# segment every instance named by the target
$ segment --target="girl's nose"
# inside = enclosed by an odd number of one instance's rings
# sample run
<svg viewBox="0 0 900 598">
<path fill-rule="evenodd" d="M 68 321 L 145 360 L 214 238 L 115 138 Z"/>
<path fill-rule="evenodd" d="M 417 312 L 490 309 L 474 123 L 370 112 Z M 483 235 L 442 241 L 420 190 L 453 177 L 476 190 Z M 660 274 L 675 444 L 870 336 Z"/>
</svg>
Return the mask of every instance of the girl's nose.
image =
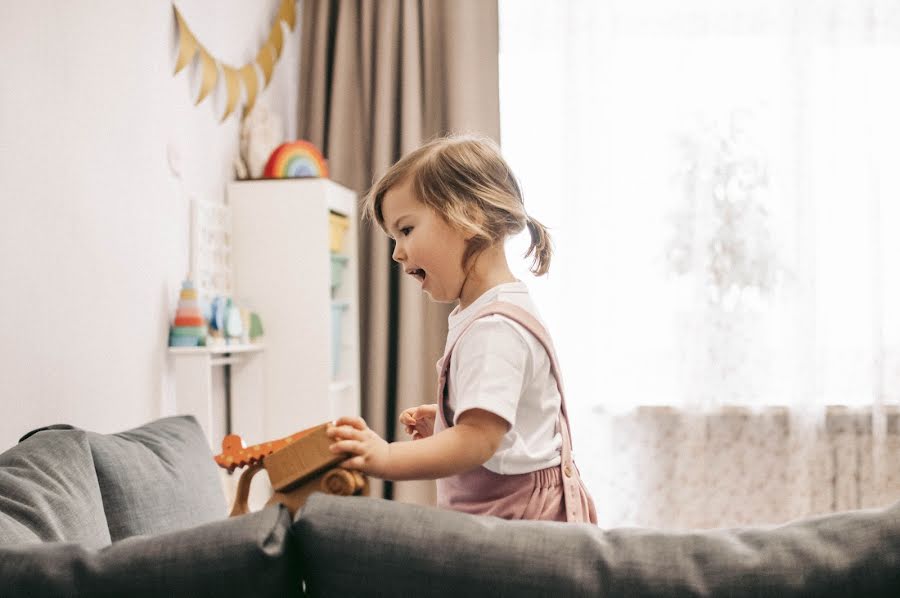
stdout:
<svg viewBox="0 0 900 598">
<path fill-rule="evenodd" d="M 405 258 L 405 251 L 403 251 L 400 244 L 395 242 L 393 251 L 392 256 L 393 259 L 398 262 L 402 262 Z"/>
</svg>

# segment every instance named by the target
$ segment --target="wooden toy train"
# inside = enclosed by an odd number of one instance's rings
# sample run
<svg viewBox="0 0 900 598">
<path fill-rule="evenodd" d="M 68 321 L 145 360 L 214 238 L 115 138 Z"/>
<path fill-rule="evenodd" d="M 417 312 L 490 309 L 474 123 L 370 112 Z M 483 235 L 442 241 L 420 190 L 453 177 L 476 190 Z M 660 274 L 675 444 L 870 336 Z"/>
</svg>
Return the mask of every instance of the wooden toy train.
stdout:
<svg viewBox="0 0 900 598">
<path fill-rule="evenodd" d="M 309 495 L 316 491 L 338 495 L 369 495 L 368 480 L 364 474 L 345 469 L 337 465 L 350 455 L 332 453 L 329 449 L 331 441 L 325 433 L 329 424 L 325 423 L 296 433 L 283 438 L 246 447 L 239 435 L 229 434 L 222 441 L 222 452 L 214 457 L 217 464 L 231 472 L 238 468 L 246 467 L 239 480 L 230 517 L 249 512 L 248 501 L 250 485 L 255 474 L 262 469 L 266 470 L 274 492 L 266 505 L 279 502 L 285 505 L 293 514 L 302 507 Z"/>
</svg>

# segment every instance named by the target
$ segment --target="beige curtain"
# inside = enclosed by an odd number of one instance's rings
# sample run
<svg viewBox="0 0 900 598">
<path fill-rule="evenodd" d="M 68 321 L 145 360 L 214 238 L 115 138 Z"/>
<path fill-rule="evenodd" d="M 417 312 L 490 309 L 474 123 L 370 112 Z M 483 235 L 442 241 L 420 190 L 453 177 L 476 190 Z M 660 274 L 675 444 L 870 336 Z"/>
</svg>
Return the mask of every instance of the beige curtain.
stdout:
<svg viewBox="0 0 900 598">
<path fill-rule="evenodd" d="M 451 132 L 478 132 L 499 140 L 498 20 L 495 0 L 304 0 L 301 20 L 302 34 L 300 92 L 298 128 L 300 137 L 316 143 L 328 160 L 332 179 L 362 194 L 392 163 L 430 138 Z M 446 318 L 452 306 L 433 303 L 392 264 L 390 242 L 376 226 L 364 223 L 360 229 L 360 295 L 363 416 L 372 428 L 390 440 L 406 436 L 396 423 L 400 410 L 434 400 L 436 377 L 434 365 L 441 354 L 446 334 Z M 433 503 L 434 482 L 405 482 L 383 485 L 384 495 L 408 502 Z"/>
</svg>

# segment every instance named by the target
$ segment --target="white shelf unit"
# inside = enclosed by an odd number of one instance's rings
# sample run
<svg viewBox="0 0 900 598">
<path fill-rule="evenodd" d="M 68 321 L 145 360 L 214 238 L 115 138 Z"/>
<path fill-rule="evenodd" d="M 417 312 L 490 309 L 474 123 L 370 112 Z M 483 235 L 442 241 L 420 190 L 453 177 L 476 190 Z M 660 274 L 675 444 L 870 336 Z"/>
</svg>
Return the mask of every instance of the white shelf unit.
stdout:
<svg viewBox="0 0 900 598">
<path fill-rule="evenodd" d="M 266 349 L 263 398 L 258 406 L 261 422 L 232 417 L 232 429 L 250 443 L 279 438 L 343 415 L 360 415 L 357 223 L 357 197 L 355 193 L 327 179 L 279 179 L 234 182 L 228 185 L 227 196 L 232 212 L 232 244 L 231 251 L 235 300 L 261 315 Z M 348 258 L 341 285 L 332 297 L 329 231 L 329 211 L 346 216 L 349 221 L 341 253 Z M 347 306 L 340 311 L 340 339 L 332 338 L 332 303 Z M 332 371 L 332 342 L 340 342 L 337 372 Z"/>
</svg>

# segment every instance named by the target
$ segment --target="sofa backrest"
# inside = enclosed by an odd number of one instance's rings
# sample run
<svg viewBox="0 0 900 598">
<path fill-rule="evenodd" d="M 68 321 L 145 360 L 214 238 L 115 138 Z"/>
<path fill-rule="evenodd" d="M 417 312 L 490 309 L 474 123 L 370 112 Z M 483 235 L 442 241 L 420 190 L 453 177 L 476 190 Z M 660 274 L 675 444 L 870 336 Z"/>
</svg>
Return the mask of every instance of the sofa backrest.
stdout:
<svg viewBox="0 0 900 598">
<path fill-rule="evenodd" d="M 76 542 L 87 548 L 97 548 L 134 535 L 152 535 L 184 529 L 224 518 L 228 512 L 219 474 L 203 432 L 193 417 L 179 416 L 160 419 L 126 432 L 105 435 L 74 429 L 45 429 L 29 435 L 17 445 L 0 455 L 0 544 L 59 541 Z"/>
<path fill-rule="evenodd" d="M 48 430 L 35 433 L 0 455 L 0 544 L 14 544 L 59 541 L 71 541 L 80 543 L 90 548 L 98 548 L 110 544 L 110 537 L 87 435 L 83 430 Z"/>
<path fill-rule="evenodd" d="M 160 419 L 135 429 L 111 435 L 88 433 L 87 437 L 92 453 L 110 536 L 112 542 L 135 535 L 148 535 L 180 530 L 221 519 L 227 516 L 227 507 L 218 469 L 201 428 L 192 416 L 179 416 Z"/>
<path fill-rule="evenodd" d="M 541 521 L 512 521 L 378 499 L 313 494 L 295 518 L 292 529 L 299 542 L 306 591 L 313 596 L 399 596 L 480 597 L 513 596 L 520 598 L 552 596 L 641 597 L 671 598 L 705 596 L 802 598 L 900 597 L 900 501 L 883 509 L 851 511 L 801 519 L 779 526 L 672 531 L 633 527 L 607 530 L 590 524 Z"/>
</svg>

